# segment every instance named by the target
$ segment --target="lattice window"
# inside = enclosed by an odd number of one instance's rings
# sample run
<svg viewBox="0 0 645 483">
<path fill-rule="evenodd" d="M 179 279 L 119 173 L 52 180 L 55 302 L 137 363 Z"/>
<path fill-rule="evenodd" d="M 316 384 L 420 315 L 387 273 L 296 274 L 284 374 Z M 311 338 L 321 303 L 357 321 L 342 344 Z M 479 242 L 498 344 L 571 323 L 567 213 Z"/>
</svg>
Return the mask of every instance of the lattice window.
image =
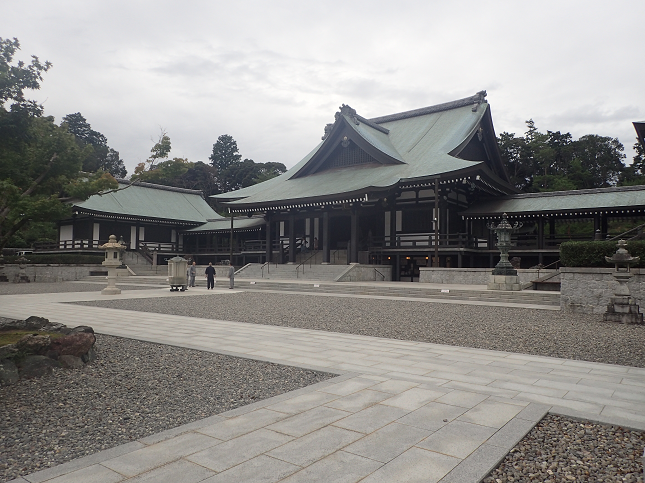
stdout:
<svg viewBox="0 0 645 483">
<path fill-rule="evenodd" d="M 364 164 L 379 163 L 376 159 L 358 147 L 357 145 L 350 141 L 349 145 L 346 148 L 341 145 L 337 147 L 321 169 L 322 170 L 340 167 L 344 167 Z"/>
</svg>

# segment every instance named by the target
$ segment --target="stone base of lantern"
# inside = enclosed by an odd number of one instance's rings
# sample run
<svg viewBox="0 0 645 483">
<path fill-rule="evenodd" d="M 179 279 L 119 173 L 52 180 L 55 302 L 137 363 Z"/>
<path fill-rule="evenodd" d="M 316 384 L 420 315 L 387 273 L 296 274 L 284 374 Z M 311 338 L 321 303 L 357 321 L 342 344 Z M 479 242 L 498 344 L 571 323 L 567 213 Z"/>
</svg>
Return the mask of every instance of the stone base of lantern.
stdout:
<svg viewBox="0 0 645 483">
<path fill-rule="evenodd" d="M 120 289 L 116 287 L 109 287 L 104 288 L 101 292 L 102 295 L 116 295 L 121 294 L 121 289 Z"/>
<path fill-rule="evenodd" d="M 489 280 L 487 287 L 490 290 L 519 291 L 521 290 L 521 286 L 518 275 L 490 275 Z"/>
<path fill-rule="evenodd" d="M 607 310 L 603 317 L 604 321 L 615 322 L 626 324 L 644 324 L 643 314 L 639 310 L 639 306 L 636 304 L 634 299 L 629 296 L 619 295 L 611 298 L 611 303 L 607 306 Z"/>
</svg>

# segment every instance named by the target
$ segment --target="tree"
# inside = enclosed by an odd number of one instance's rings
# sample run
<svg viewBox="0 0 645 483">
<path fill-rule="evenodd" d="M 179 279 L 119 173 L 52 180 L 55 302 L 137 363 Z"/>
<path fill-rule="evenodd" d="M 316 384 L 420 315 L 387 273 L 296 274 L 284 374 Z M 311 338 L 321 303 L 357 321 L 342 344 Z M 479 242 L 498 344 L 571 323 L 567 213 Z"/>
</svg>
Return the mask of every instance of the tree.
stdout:
<svg viewBox="0 0 645 483">
<path fill-rule="evenodd" d="M 612 186 L 616 184 L 625 168 L 622 161 L 624 157 L 622 144 L 616 139 L 594 135 L 583 136 L 577 140 L 573 140 L 571 134 L 554 131 L 540 132 L 530 119 L 527 123 L 527 131 L 523 137 L 517 137 L 512 133 L 501 133 L 498 141 L 503 161 L 509 173 L 511 183 L 520 190 L 529 192 L 540 191 L 555 191 Z"/>
<path fill-rule="evenodd" d="M 640 185 L 645 184 L 645 149 L 638 138 L 633 147 L 635 153 L 632 164 L 626 167 L 624 171 L 619 184 L 624 186 L 627 185 Z"/>
<path fill-rule="evenodd" d="M 20 45 L 16 38 L 12 41 L 0 39 L 0 248 L 4 247 L 16 236 L 29 230 L 30 223 L 47 223 L 51 226 L 54 222 L 70 213 L 70 207 L 63 202 L 71 198 L 84 198 L 100 190 L 117 186 L 116 180 L 108 174 L 99 173 L 89 176 L 81 175 L 82 153 L 73 136 L 54 123 L 54 117 L 42 117 L 42 106 L 24 97 L 25 89 L 38 89 L 43 75 L 52 65 L 48 62 L 42 63 L 33 55 L 31 64 L 27 65 L 22 62 L 13 63 L 13 58 Z"/>
<path fill-rule="evenodd" d="M 210 157 L 211 163 L 219 172 L 223 172 L 230 167 L 240 162 L 241 158 L 236 141 L 229 134 L 219 135 L 216 143 L 213 146 L 213 150 Z"/>
<path fill-rule="evenodd" d="M 75 136 L 76 141 L 84 152 L 85 157 L 83 161 L 82 169 L 86 172 L 91 172 L 104 171 L 110 173 L 113 177 L 124 178 L 127 173 L 123 160 L 120 157 L 119 152 L 108 146 L 106 137 L 102 134 L 93 130 L 82 114 L 79 112 L 63 117 L 63 123 L 69 132 Z"/>
</svg>

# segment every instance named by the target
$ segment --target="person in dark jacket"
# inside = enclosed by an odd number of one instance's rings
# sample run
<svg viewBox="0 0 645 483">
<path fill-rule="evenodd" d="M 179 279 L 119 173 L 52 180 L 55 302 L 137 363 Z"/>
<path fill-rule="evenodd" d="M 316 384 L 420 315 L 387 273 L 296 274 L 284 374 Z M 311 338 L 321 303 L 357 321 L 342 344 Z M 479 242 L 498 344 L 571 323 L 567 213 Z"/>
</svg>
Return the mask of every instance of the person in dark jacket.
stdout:
<svg viewBox="0 0 645 483">
<path fill-rule="evenodd" d="M 212 262 L 209 262 L 209 266 L 205 269 L 205 273 L 207 278 L 207 289 L 214 289 L 215 278 L 216 274 L 215 268 L 212 266 Z"/>
</svg>

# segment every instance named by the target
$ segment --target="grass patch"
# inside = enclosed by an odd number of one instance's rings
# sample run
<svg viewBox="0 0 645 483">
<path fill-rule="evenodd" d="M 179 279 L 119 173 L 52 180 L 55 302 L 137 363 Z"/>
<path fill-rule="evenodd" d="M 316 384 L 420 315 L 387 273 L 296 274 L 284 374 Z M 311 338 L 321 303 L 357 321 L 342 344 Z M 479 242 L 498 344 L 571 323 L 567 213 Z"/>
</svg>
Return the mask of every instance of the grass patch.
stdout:
<svg viewBox="0 0 645 483">
<path fill-rule="evenodd" d="M 10 331 L 0 332 L 0 346 L 14 344 L 18 341 L 25 335 L 29 334 L 40 335 L 49 335 L 52 340 L 59 338 L 64 336 L 64 334 L 57 332 L 46 332 L 30 330 L 12 330 Z"/>
</svg>

